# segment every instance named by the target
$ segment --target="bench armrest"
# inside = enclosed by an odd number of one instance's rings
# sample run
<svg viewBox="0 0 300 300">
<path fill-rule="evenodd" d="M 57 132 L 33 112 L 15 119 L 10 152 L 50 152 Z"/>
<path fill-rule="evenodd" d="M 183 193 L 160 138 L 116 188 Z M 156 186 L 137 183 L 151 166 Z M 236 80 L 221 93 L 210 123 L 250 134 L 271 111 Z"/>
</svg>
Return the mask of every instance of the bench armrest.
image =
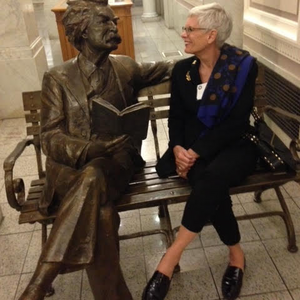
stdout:
<svg viewBox="0 0 300 300">
<path fill-rule="evenodd" d="M 271 111 L 276 114 L 287 119 L 295 121 L 300 123 L 300 116 L 289 112 L 284 110 L 280 108 L 269 105 L 266 105 L 265 108 L 265 112 Z M 293 157 L 297 162 L 299 166 L 300 163 L 300 159 L 298 153 L 299 151 L 300 153 L 300 141 L 299 139 L 295 139 L 290 142 L 290 149 Z"/>
<path fill-rule="evenodd" d="M 13 169 L 16 162 L 18 158 L 23 152 L 27 146 L 33 144 L 33 139 L 25 139 L 19 142 L 15 148 L 11 153 L 4 161 L 3 167 L 4 171 L 5 186 L 8 203 L 9 203 L 11 207 L 19 211 L 21 210 L 22 205 L 25 201 L 25 188 L 24 184 L 23 179 L 19 178 L 13 179 Z"/>
<path fill-rule="evenodd" d="M 288 119 L 290 119 L 296 121 L 300 123 L 300 116 L 289 112 L 284 110 L 280 108 L 269 105 L 266 105 L 264 109 L 264 112 L 272 111 L 272 112 Z"/>
</svg>

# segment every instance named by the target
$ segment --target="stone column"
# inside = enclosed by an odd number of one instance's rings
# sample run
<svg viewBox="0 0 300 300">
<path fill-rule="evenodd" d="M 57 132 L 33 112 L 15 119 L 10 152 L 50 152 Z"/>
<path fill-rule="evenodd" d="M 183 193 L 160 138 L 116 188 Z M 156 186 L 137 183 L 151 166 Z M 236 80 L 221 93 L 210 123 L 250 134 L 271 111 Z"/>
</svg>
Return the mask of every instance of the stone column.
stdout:
<svg viewBox="0 0 300 300">
<path fill-rule="evenodd" d="M 47 69 L 47 64 L 46 57 L 41 37 L 39 35 L 36 23 L 35 18 L 32 0 L 2 0 L 0 15 L 0 41 L 1 39 L 0 49 L 0 119 L 18 117 L 23 117 L 22 91 L 27 91 L 40 90 L 42 78 L 44 73 Z"/>
<path fill-rule="evenodd" d="M 44 0 L 32 0 L 34 8 L 35 17 L 38 29 L 39 35 L 42 39 L 43 45 L 45 50 L 48 66 L 49 68 L 53 67 L 53 58 L 51 46 L 49 36 L 47 25 L 47 20 L 44 7 Z"/>
<path fill-rule="evenodd" d="M 165 26 L 168 28 L 173 28 L 174 26 L 174 13 L 173 11 L 174 7 L 173 3 L 174 4 L 172 0 L 163 0 L 164 8 L 164 18 Z"/>
<path fill-rule="evenodd" d="M 154 0 L 143 0 L 143 13 L 141 17 L 142 21 L 145 22 L 150 22 L 159 21 L 160 19 L 156 11 L 156 1 Z"/>
</svg>

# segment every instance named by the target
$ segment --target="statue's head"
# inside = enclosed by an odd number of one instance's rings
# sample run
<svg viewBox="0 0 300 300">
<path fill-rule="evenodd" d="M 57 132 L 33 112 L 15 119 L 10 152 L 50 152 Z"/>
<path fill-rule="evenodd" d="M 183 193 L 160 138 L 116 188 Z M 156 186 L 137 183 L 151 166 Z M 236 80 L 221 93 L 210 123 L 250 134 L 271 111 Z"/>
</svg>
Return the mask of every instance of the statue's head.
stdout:
<svg viewBox="0 0 300 300">
<path fill-rule="evenodd" d="M 65 31 L 69 41 L 77 50 L 82 51 L 85 43 L 87 43 L 90 48 L 100 51 L 111 51 L 117 49 L 118 45 L 121 41 L 117 28 L 117 21 L 118 19 L 108 4 L 108 0 L 68 0 L 68 7 L 64 15 L 63 20 Z"/>
</svg>

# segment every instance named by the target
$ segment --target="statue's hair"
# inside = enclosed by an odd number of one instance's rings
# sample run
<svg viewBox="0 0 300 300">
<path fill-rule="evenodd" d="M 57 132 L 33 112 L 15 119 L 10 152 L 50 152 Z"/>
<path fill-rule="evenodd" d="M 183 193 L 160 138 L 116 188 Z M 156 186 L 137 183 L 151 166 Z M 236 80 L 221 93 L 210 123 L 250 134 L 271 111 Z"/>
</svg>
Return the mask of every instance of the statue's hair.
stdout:
<svg viewBox="0 0 300 300">
<path fill-rule="evenodd" d="M 232 19 L 231 17 L 220 4 L 216 3 L 212 3 L 210 4 L 197 6 L 191 9 L 188 15 L 190 17 L 195 15 L 198 19 L 198 23 L 200 27 L 206 28 L 208 30 L 217 29 L 217 35 L 216 42 L 218 47 L 222 47 L 222 46 L 226 40 L 230 35 L 232 30 Z"/>
<path fill-rule="evenodd" d="M 65 28 L 65 33 L 68 38 L 69 42 L 79 51 L 81 51 L 82 43 L 82 36 L 89 24 L 94 7 L 99 6 L 108 6 L 108 0 L 70 0 L 67 2 L 68 6 L 67 9 L 63 17 L 62 21 Z"/>
</svg>

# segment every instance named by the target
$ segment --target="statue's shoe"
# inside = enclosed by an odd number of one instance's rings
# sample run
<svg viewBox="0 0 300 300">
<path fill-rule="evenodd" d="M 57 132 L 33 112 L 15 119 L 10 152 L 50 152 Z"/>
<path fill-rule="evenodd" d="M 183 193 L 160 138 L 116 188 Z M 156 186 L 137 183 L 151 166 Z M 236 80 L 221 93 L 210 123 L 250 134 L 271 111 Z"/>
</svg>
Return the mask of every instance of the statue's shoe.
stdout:
<svg viewBox="0 0 300 300">
<path fill-rule="evenodd" d="M 156 270 L 151 278 L 148 283 L 143 292 L 142 299 L 143 300 L 163 300 L 166 296 L 168 292 L 170 286 L 171 280 L 169 277 Z"/>
<path fill-rule="evenodd" d="M 37 285 L 33 284 L 29 284 L 19 299 L 20 300 L 43 300 L 46 294 L 45 290 L 41 287 Z"/>
</svg>

